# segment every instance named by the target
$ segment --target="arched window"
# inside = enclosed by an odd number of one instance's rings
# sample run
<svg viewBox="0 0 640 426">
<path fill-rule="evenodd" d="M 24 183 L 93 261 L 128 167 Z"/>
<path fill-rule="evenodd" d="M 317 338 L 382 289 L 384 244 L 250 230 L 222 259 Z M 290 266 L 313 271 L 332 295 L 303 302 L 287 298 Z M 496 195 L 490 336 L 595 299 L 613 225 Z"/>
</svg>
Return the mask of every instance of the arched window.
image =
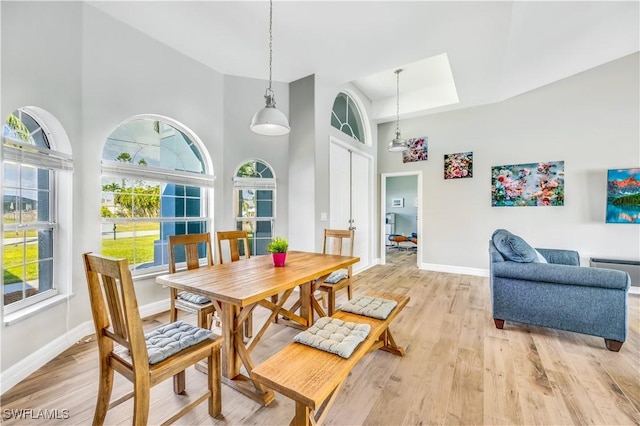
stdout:
<svg viewBox="0 0 640 426">
<path fill-rule="evenodd" d="M 167 236 L 207 232 L 210 228 L 210 190 L 213 186 L 214 177 L 211 171 L 211 163 L 196 135 L 179 123 L 166 117 L 146 115 L 134 117 L 118 126 L 108 137 L 102 154 L 102 191 L 101 206 L 102 228 L 102 252 L 107 255 L 128 258 L 132 270 L 146 273 L 156 270 L 165 270 L 168 262 L 167 253 Z"/>
<path fill-rule="evenodd" d="M 267 254 L 266 247 L 273 236 L 275 213 L 276 182 L 274 173 L 271 167 L 261 160 L 252 160 L 243 163 L 237 170 L 234 177 L 234 184 L 236 229 L 247 231 L 249 235 L 251 255 Z"/>
<path fill-rule="evenodd" d="M 70 195 L 72 191 L 72 180 L 71 173 L 73 166 L 71 155 L 55 149 L 71 150 L 67 136 L 59 122 L 47 112 L 37 107 L 23 107 L 10 114 L 4 123 L 2 135 L 2 184 L 3 212 L 2 222 L 3 240 L 2 262 L 3 278 L 2 285 L 5 314 L 11 314 L 39 302 L 70 290 L 70 268 L 63 266 L 70 264 L 70 222 L 64 218 L 71 215 Z"/>
<path fill-rule="evenodd" d="M 366 143 L 365 129 L 362 115 L 354 99 L 348 94 L 344 92 L 340 92 L 335 99 L 332 110 L 331 119 L 331 125 L 342 132 L 362 143 Z"/>
</svg>

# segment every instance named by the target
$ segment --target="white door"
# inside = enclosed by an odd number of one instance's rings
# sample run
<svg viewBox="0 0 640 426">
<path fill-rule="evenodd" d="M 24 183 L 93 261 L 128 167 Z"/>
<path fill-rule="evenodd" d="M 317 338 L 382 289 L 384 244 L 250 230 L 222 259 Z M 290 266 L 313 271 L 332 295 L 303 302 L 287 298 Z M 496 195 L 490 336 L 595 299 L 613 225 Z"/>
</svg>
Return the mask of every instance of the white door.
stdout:
<svg viewBox="0 0 640 426">
<path fill-rule="evenodd" d="M 361 261 L 354 266 L 354 272 L 368 268 L 371 264 L 372 253 L 371 236 L 371 219 L 372 211 L 371 206 L 372 162 L 371 158 L 357 151 L 335 143 L 330 143 L 330 207 L 329 212 L 330 216 L 329 227 L 335 229 L 342 229 L 355 228 L 355 238 L 354 255 L 360 257 Z"/>
</svg>

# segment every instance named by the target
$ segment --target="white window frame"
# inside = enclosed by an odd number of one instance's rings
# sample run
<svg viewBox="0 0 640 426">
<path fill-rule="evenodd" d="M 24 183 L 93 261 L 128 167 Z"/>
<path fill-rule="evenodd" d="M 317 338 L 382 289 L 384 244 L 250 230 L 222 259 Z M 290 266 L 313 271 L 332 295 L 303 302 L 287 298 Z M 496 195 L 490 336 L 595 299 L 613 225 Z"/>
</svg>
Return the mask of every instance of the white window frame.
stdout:
<svg viewBox="0 0 640 426">
<path fill-rule="evenodd" d="M 101 160 L 101 182 L 103 177 L 112 177 L 128 179 L 149 181 L 154 183 L 183 185 L 201 188 L 201 216 L 195 217 L 190 216 L 165 218 L 161 217 L 155 218 L 100 218 L 101 224 L 137 223 L 150 222 L 166 223 L 179 222 L 204 222 L 206 226 L 206 231 L 211 233 L 213 220 L 213 190 L 215 178 L 211 159 L 207 150 L 198 136 L 190 129 L 183 124 L 169 117 L 153 114 L 142 114 L 131 117 L 121 123 L 117 127 L 135 120 L 153 120 L 160 121 L 173 127 L 186 135 L 197 148 L 203 163 L 205 174 L 167 169 L 105 160 Z M 167 272 L 167 264 L 157 266 L 135 269 L 135 265 L 130 265 L 133 278 L 140 278 Z"/>
<path fill-rule="evenodd" d="M 275 223 L 277 203 L 277 192 L 276 175 L 272 165 L 261 159 L 253 158 L 241 162 L 234 172 L 233 181 L 233 214 L 236 229 L 238 229 L 238 225 L 244 222 L 254 222 L 252 223 L 271 221 L 271 239 L 275 234 Z M 250 217 L 246 217 L 238 216 L 237 208 L 239 200 L 238 196 L 239 190 L 272 190 L 272 216 Z M 242 166 L 250 162 L 259 162 L 265 165 L 271 172 L 273 178 L 251 177 L 241 177 L 237 176 L 239 171 Z M 250 247 L 251 251 L 254 252 L 254 248 Z"/>
<path fill-rule="evenodd" d="M 330 125 L 342 133 L 348 136 L 355 141 L 367 146 L 371 146 L 371 134 L 368 117 L 365 109 L 359 97 L 348 90 L 341 90 L 334 99 L 331 109 L 331 117 L 336 119 L 341 124 L 340 128 L 334 127 L 330 118 Z M 350 124 L 346 122 L 342 122 L 341 118 L 337 116 L 333 108 L 335 101 L 340 95 L 344 95 L 347 99 L 347 109 L 349 105 L 349 99 L 355 105 L 355 109 L 362 125 L 362 135 L 363 140 L 359 140 L 353 136 L 353 130 Z M 349 133 L 343 130 L 344 125 L 348 126 L 352 131 Z"/>
<path fill-rule="evenodd" d="M 68 298 L 72 294 L 71 248 L 71 231 L 73 202 L 72 198 L 73 190 L 73 160 L 71 154 L 71 146 L 68 136 L 59 121 L 47 111 L 35 106 L 26 106 L 17 109 L 32 117 L 40 127 L 50 145 L 49 149 L 2 137 L 1 147 L 0 176 L 4 176 L 4 161 L 51 171 L 49 207 L 49 223 L 30 223 L 13 226 L 2 223 L 3 237 L 5 232 L 13 230 L 52 229 L 53 265 L 52 289 L 33 295 L 4 307 L 4 290 L 2 294 L 2 313 L 4 324 L 8 325 L 33 314 L 46 307 Z M 4 261 L 4 243 L 0 249 L 0 264 Z M 0 279 L 0 285 L 4 288 L 4 274 Z M 3 186 L 0 184 L 0 194 L 3 198 Z"/>
</svg>

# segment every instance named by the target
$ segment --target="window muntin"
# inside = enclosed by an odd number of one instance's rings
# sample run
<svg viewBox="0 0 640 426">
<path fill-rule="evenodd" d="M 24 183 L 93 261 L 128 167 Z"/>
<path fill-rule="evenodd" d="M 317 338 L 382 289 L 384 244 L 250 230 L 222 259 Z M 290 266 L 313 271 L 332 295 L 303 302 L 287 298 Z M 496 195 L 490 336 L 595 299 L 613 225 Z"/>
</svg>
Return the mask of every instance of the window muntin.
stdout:
<svg viewBox="0 0 640 426">
<path fill-rule="evenodd" d="M 344 92 L 340 92 L 334 101 L 331 117 L 331 125 L 342 132 L 362 143 L 366 143 L 365 137 L 365 133 L 362 116 L 358 107 L 353 98 Z"/>
<path fill-rule="evenodd" d="M 54 265 L 59 261 L 54 252 L 54 243 L 57 236 L 57 229 L 55 205 L 55 181 L 57 173 L 71 169 L 70 157 L 51 150 L 49 138 L 40 123 L 23 109 L 18 109 L 8 116 L 3 127 L 2 136 L 2 183 L 3 213 L 2 228 L 3 236 L 2 267 L 3 271 L 2 284 L 5 313 L 11 313 L 57 294 L 58 290 L 54 274 Z"/>
<path fill-rule="evenodd" d="M 260 160 L 252 160 L 244 163 L 239 167 L 234 178 L 236 229 L 248 231 L 251 255 L 258 255 L 267 254 L 266 246 L 272 238 L 274 234 L 275 206 L 275 192 L 276 188 L 273 170 L 268 164 Z"/>
<path fill-rule="evenodd" d="M 167 236 L 207 232 L 210 227 L 208 211 L 209 188 L 213 186 L 213 176 L 207 174 L 203 156 L 194 140 L 175 125 L 159 118 L 135 118 L 117 127 L 108 138 L 103 152 L 101 213 L 102 221 L 102 252 L 107 255 L 127 258 L 133 271 L 153 272 L 157 270 L 165 270 L 168 263 L 167 248 Z"/>
</svg>

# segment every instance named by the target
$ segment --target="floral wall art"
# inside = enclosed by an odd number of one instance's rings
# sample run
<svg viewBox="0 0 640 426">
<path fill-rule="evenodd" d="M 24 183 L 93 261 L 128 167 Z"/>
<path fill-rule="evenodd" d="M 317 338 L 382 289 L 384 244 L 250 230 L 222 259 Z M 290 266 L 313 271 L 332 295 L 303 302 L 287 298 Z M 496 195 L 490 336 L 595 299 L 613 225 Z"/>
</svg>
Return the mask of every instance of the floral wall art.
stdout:
<svg viewBox="0 0 640 426">
<path fill-rule="evenodd" d="M 547 162 L 497 166 L 493 166 L 491 176 L 491 200 L 492 206 L 564 206 L 564 160 L 554 162 Z"/>
<path fill-rule="evenodd" d="M 422 137 L 420 138 L 414 138 L 407 141 L 408 148 L 403 151 L 403 163 L 412 162 L 423 161 L 428 160 L 428 137 Z"/>
<path fill-rule="evenodd" d="M 465 152 L 463 153 L 457 153 L 444 155 L 444 179 L 471 178 L 473 170 L 473 152 Z"/>
</svg>

